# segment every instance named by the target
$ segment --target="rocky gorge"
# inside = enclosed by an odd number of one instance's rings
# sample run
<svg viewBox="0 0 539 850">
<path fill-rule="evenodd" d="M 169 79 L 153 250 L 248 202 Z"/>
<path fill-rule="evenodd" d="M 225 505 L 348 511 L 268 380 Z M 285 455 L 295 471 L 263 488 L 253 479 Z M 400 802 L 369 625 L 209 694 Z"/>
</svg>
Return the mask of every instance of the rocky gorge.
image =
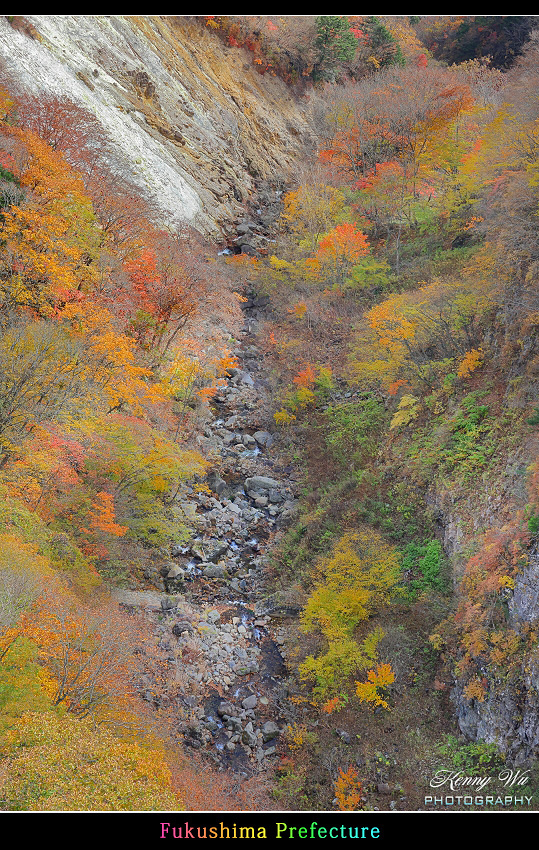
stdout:
<svg viewBox="0 0 539 850">
<path fill-rule="evenodd" d="M 256 345 L 257 319 L 262 309 L 260 300 L 251 295 L 245 302 L 245 324 L 239 346 L 234 350 L 239 366 L 231 369 L 225 385 L 213 399 L 204 433 L 197 438 L 202 451 L 217 459 L 199 491 L 188 485 L 176 502 L 191 530 L 191 539 L 173 545 L 168 552 L 161 552 L 140 578 L 152 589 L 116 589 L 113 594 L 121 607 L 145 612 L 159 649 L 164 652 L 169 666 L 169 681 L 158 693 L 150 674 L 140 696 L 157 709 L 172 709 L 178 720 L 175 730 L 185 746 L 204 751 L 212 761 L 247 776 L 267 769 L 274 755 L 281 730 L 293 715 L 286 683 L 286 620 L 299 614 L 299 607 L 268 594 L 264 571 L 272 545 L 298 513 L 297 482 L 293 468 L 279 460 L 279 436 L 268 430 L 266 384 L 260 349 Z"/>
</svg>

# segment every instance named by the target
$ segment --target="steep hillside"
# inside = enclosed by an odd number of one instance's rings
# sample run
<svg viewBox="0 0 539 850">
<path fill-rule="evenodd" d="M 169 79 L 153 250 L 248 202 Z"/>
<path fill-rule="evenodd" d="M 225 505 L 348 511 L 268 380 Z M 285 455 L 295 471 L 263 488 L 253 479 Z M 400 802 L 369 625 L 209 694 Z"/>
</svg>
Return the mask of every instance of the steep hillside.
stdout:
<svg viewBox="0 0 539 850">
<path fill-rule="evenodd" d="M 454 809 L 537 808 L 539 739 L 539 314 L 537 214 L 539 207 L 539 41 L 528 24 L 523 55 L 493 64 L 482 55 L 454 65 L 434 60 L 416 33 L 458 40 L 468 31 L 452 16 L 417 22 L 417 16 L 4 16 L 0 23 L 0 809 L 191 809 L 392 810 L 448 808 L 431 790 L 450 770 L 499 783 L 499 798 L 460 798 Z M 498 32 L 477 18 L 472 30 L 487 47 Z M 518 797 L 502 795 L 502 784 L 518 767 Z"/>
<path fill-rule="evenodd" d="M 243 210 L 243 205 L 252 195 L 256 180 L 286 174 L 312 136 L 306 105 L 299 102 L 279 78 L 259 75 L 242 52 L 226 45 L 194 19 L 170 16 L 28 16 L 17 30 L 17 21 L 0 20 L 0 53 L 7 76 L 18 90 L 67 96 L 93 113 L 113 140 L 123 170 L 172 222 L 187 221 L 211 236 L 220 236 Z"/>
</svg>

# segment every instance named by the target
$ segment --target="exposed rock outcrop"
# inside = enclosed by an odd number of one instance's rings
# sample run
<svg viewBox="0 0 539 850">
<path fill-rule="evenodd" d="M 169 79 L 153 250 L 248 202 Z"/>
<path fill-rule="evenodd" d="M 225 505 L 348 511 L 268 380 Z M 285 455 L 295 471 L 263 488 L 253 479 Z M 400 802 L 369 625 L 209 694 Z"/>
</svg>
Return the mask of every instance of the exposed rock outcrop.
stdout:
<svg viewBox="0 0 539 850">
<path fill-rule="evenodd" d="M 511 665 L 500 676 L 485 667 L 481 672 L 488 685 L 484 700 L 466 697 L 462 682 L 457 678 L 451 695 L 460 729 L 468 739 L 496 744 L 512 764 L 521 766 L 531 763 L 539 753 L 539 650 L 526 651 L 520 661 Z M 513 519 L 516 511 L 525 507 L 527 496 L 523 483 L 526 466 L 537 453 L 536 439 L 531 437 L 528 445 L 522 446 L 508 462 L 499 479 L 491 478 L 479 483 L 472 498 L 458 500 L 451 490 L 431 496 L 430 504 L 438 511 L 445 551 L 452 558 L 456 591 L 458 595 L 458 580 L 464 570 L 466 547 L 484 531 L 501 526 Z M 539 542 L 529 549 L 527 565 L 516 575 L 513 590 L 507 592 L 506 630 L 517 637 L 539 622 Z"/>
<path fill-rule="evenodd" d="M 172 223 L 187 222 L 206 234 L 220 238 L 225 234 L 238 240 L 237 250 L 256 253 L 263 245 L 263 232 L 256 221 L 244 222 L 243 230 L 235 230 L 258 180 L 287 174 L 311 136 L 307 104 L 294 97 L 281 79 L 258 74 L 242 49 L 226 46 L 198 20 L 188 16 L 27 16 L 26 20 L 39 37 L 32 38 L 0 16 L 0 56 L 4 70 L 21 90 L 35 94 L 64 96 L 87 108 L 99 121 L 124 158 L 116 164 Z"/>
</svg>

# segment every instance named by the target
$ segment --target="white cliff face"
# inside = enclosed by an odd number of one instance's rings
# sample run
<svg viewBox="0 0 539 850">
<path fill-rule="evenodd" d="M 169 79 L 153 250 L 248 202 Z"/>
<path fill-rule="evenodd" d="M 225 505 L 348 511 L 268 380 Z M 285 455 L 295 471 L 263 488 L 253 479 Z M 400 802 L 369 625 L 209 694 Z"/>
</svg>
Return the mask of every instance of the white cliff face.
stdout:
<svg viewBox="0 0 539 850">
<path fill-rule="evenodd" d="M 31 20 L 44 38 L 44 42 L 35 41 L 18 32 L 14 32 L 7 22 L 0 22 L 0 49 L 6 65 L 25 88 L 36 94 L 52 93 L 69 97 L 84 106 L 96 116 L 122 153 L 127 172 L 137 186 L 154 198 L 165 215 L 175 221 L 185 220 L 193 223 L 201 209 L 200 199 L 178 170 L 173 158 L 166 149 L 144 131 L 136 117 L 118 109 L 123 88 L 107 73 L 99 68 L 99 85 L 92 90 L 75 75 L 86 74 L 90 80 L 97 65 L 95 59 L 104 43 L 119 57 L 130 52 L 129 46 L 116 32 L 111 20 L 80 17 L 44 16 Z M 152 58 L 154 68 L 160 62 L 146 49 L 144 59 Z"/>
<path fill-rule="evenodd" d="M 203 232 L 217 236 L 221 231 L 220 224 L 238 216 L 258 177 L 280 176 L 286 172 L 302 151 L 301 137 L 310 134 L 305 107 L 295 102 L 281 80 L 259 76 L 242 50 L 225 47 L 213 33 L 206 32 L 200 24 L 187 18 L 163 16 L 122 17 L 118 16 L 27 16 L 40 38 L 34 38 L 12 28 L 5 17 L 0 17 L 0 59 L 8 73 L 21 89 L 35 94 L 67 96 L 95 114 L 121 155 L 122 168 L 143 194 L 153 199 L 169 224 L 187 222 Z"/>
</svg>

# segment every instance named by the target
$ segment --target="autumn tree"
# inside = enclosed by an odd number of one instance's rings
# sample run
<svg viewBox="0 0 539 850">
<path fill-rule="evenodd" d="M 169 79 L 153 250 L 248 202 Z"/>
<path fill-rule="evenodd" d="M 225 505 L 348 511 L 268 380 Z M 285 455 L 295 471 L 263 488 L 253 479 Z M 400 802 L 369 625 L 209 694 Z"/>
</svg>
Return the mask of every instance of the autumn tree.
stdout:
<svg viewBox="0 0 539 850">
<path fill-rule="evenodd" d="M 25 196 L 3 213 L 0 232 L 4 243 L 0 268 L 0 295 L 2 299 L 3 323 L 23 308 L 30 308 L 44 316 L 50 316 L 55 306 L 60 304 L 66 293 L 90 289 L 94 278 L 93 264 L 101 238 L 90 199 L 85 193 L 81 178 L 70 169 L 62 155 L 54 151 L 37 136 L 29 132 L 10 127 L 7 133 L 9 141 L 14 140 L 13 158 L 15 163 L 14 173 Z"/>
<path fill-rule="evenodd" d="M 323 635 L 328 648 L 317 656 L 309 656 L 300 666 L 301 676 L 315 681 L 315 693 L 324 698 L 340 690 L 351 673 L 371 665 L 376 657 L 376 646 L 383 633 L 376 628 L 360 642 L 354 637 L 356 628 L 389 602 L 393 590 L 399 578 L 399 562 L 396 550 L 385 543 L 375 531 L 359 531 L 345 534 L 334 547 L 332 553 L 318 563 L 318 578 L 302 614 L 302 628 L 306 633 L 318 631 Z"/>
<path fill-rule="evenodd" d="M 472 280 L 462 282 L 435 282 L 408 293 L 391 296 L 367 311 L 356 339 L 357 343 L 351 365 L 351 371 L 355 380 L 367 387 L 381 386 L 387 390 L 395 381 L 404 380 L 424 389 L 431 389 L 437 381 L 451 370 L 456 360 L 461 363 L 466 352 L 476 347 L 482 335 L 483 323 L 496 302 L 495 294 L 481 283 L 477 284 Z"/>
<path fill-rule="evenodd" d="M 405 68 L 388 69 L 347 89 L 340 97 L 335 109 L 328 117 L 328 143 L 321 156 L 339 172 L 352 180 L 368 176 L 378 163 L 397 161 L 405 171 L 414 191 L 418 188 L 422 174 L 432 159 L 434 151 L 443 139 L 450 123 L 473 104 L 473 99 L 469 87 L 453 72 L 442 69 L 427 69 L 410 66 Z"/>
<path fill-rule="evenodd" d="M 111 144 L 97 118 L 85 108 L 64 96 L 50 94 L 37 96 L 26 93 L 18 93 L 16 97 L 16 114 L 18 126 L 35 134 L 53 150 L 61 152 L 70 166 L 83 173 L 85 184 L 98 168 L 101 172 L 108 161 L 109 167 L 113 154 Z"/>
<path fill-rule="evenodd" d="M 477 58 L 489 57 L 495 67 L 506 69 L 513 65 L 517 57 L 522 53 L 525 46 L 538 22 L 537 16 L 513 16 L 509 15 L 489 16 L 422 16 L 416 27 L 418 34 L 435 57 L 450 64 Z"/>
<path fill-rule="evenodd" d="M 334 783 L 335 792 L 335 796 L 339 810 L 344 811 L 355 811 L 362 808 L 364 800 L 363 784 L 360 780 L 357 770 L 350 766 L 345 772 L 340 767 L 338 776 Z"/>
<path fill-rule="evenodd" d="M 119 611 L 112 603 L 99 606 L 90 603 L 82 604 L 65 593 L 55 598 L 47 594 L 43 597 L 39 611 L 33 622 L 26 624 L 25 633 L 38 647 L 38 658 L 52 676 L 54 687 L 51 697 L 53 706 L 63 705 L 68 712 L 79 718 L 94 714 L 124 723 L 135 707 L 136 687 L 145 658 L 137 649 L 143 647 L 145 642 L 140 623 Z"/>
<path fill-rule="evenodd" d="M 344 284 L 355 265 L 370 252 L 367 236 L 353 224 L 346 223 L 337 226 L 330 231 L 321 239 L 314 258 L 320 270 L 321 275 L 327 280 L 337 286 Z"/>
<path fill-rule="evenodd" d="M 85 302 L 76 302 L 61 312 L 66 323 L 20 323 L 7 330 L 0 339 L 0 436 L 6 451 L 35 425 L 46 420 L 54 420 L 92 405 L 109 413 L 128 404 L 134 412 L 142 410 L 145 403 L 163 397 L 158 387 L 149 382 L 153 372 L 136 363 L 134 341 L 114 329 L 112 317 L 106 310 L 87 310 Z"/>
<path fill-rule="evenodd" d="M 317 249 L 321 236 L 332 228 L 338 221 L 339 216 L 343 213 L 345 205 L 344 196 L 342 192 L 323 181 L 321 173 L 314 172 L 306 176 L 297 189 L 289 192 L 285 195 L 281 223 L 286 232 L 290 233 L 294 240 L 310 254 Z"/>
<path fill-rule="evenodd" d="M 3 658 L 20 632 L 18 625 L 23 614 L 38 598 L 47 580 L 51 578 L 52 572 L 48 559 L 40 554 L 36 546 L 25 542 L 16 533 L 5 533 L 0 535 L 0 658 Z"/>
<path fill-rule="evenodd" d="M 169 513 L 168 506 L 180 482 L 205 472 L 206 463 L 200 454 L 183 448 L 152 427 L 142 419 L 115 414 L 106 418 L 78 420 L 75 431 L 85 448 L 85 468 L 83 474 L 86 488 L 73 502 L 69 512 L 63 511 L 64 522 L 76 523 L 81 533 L 81 545 L 100 543 L 106 548 L 125 533 L 129 539 L 152 544 L 162 544 L 176 535 L 178 540 L 186 531 L 180 520 Z M 82 529 L 90 530 L 89 537 Z"/>
<path fill-rule="evenodd" d="M 101 168 L 92 172 L 85 180 L 86 190 L 91 199 L 104 239 L 104 246 L 113 255 L 109 262 L 115 271 L 114 258 L 121 265 L 125 261 L 134 260 L 139 253 L 153 244 L 155 226 L 153 222 L 158 217 L 153 203 L 147 198 L 141 198 L 140 192 L 135 190 L 121 175 L 107 169 Z M 105 280 L 106 290 L 112 288 L 109 307 L 113 304 L 118 294 L 114 276 L 112 281 Z"/>
<path fill-rule="evenodd" d="M 186 265 L 181 238 L 176 239 L 164 233 L 160 233 L 152 240 L 154 247 L 142 249 L 133 260 L 126 261 L 125 267 L 132 289 L 136 310 L 130 322 L 130 331 L 140 345 L 155 353 L 156 359 L 165 356 L 191 317 L 195 314 L 203 294 L 205 284 L 198 270 L 191 265 Z"/>
</svg>

